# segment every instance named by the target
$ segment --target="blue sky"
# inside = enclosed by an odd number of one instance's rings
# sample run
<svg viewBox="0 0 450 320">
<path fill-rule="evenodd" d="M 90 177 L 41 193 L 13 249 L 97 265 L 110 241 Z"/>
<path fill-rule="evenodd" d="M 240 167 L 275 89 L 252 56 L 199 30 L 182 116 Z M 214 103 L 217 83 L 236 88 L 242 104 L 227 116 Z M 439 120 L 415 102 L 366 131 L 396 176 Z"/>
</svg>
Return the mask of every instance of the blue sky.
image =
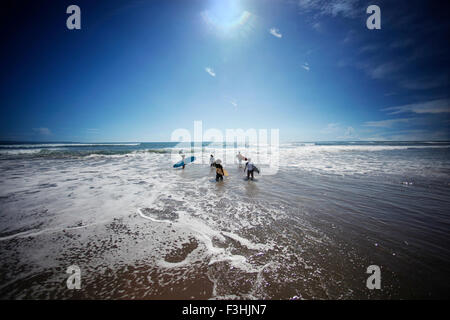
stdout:
<svg viewBox="0 0 450 320">
<path fill-rule="evenodd" d="M 203 128 L 234 129 L 279 129 L 281 141 L 350 140 L 449 140 L 449 19 L 447 2 L 405 1 L 312 0 L 286 1 L 213 0 L 205 1 L 65 1 L 36 3 L 29 1 L 18 1 L 1 10 L 9 13 L 1 22 L 3 48 L 0 54 L 2 66 L 0 94 L 0 140 L 31 141 L 169 141 L 172 131 L 178 128 L 193 130 L 193 120 L 203 120 Z M 81 30 L 67 30 L 66 25 L 66 7 L 75 3 L 81 7 Z M 381 9 L 381 30 L 368 30 L 366 26 L 366 7 L 376 3 Z"/>
</svg>

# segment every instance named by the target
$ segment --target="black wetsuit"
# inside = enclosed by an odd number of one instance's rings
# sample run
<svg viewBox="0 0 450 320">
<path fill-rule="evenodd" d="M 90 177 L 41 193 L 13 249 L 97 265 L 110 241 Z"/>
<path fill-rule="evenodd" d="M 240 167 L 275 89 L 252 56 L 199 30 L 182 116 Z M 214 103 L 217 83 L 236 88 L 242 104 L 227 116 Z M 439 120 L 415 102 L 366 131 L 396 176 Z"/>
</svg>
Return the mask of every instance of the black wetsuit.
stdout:
<svg viewBox="0 0 450 320">
<path fill-rule="evenodd" d="M 215 163 L 214 165 L 216 168 L 216 181 L 223 180 L 223 168 L 221 164 L 219 164 Z M 220 172 L 222 172 L 222 174 L 219 174 L 217 169 L 220 169 Z"/>
<path fill-rule="evenodd" d="M 247 162 L 245 166 L 244 171 L 247 169 L 247 179 L 250 179 L 250 177 L 252 181 L 254 178 L 254 165 L 252 165 L 252 170 L 249 170 L 248 167 L 249 162 Z"/>
</svg>

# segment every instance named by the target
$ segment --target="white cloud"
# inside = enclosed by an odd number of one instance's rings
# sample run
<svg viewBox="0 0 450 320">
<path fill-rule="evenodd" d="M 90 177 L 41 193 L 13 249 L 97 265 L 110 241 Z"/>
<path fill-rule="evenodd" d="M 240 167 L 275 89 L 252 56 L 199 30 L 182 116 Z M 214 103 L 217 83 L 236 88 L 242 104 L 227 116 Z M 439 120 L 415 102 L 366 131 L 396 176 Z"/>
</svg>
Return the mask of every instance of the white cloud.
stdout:
<svg viewBox="0 0 450 320">
<path fill-rule="evenodd" d="M 395 125 L 399 123 L 406 123 L 411 121 L 413 119 L 409 118 L 402 118 L 398 119 L 392 119 L 377 121 L 369 121 L 364 123 L 364 126 L 375 127 L 390 128 Z"/>
<path fill-rule="evenodd" d="M 206 67 L 205 70 L 207 73 L 214 77 L 216 76 L 216 74 L 212 68 L 208 67 Z"/>
<path fill-rule="evenodd" d="M 348 18 L 355 17 L 362 12 L 360 7 L 358 5 L 358 0 L 299 0 L 298 3 L 300 10 L 307 12 L 316 11 L 320 13 L 318 14 L 325 15 L 338 16 L 340 15 Z"/>
<path fill-rule="evenodd" d="M 278 38 L 282 38 L 282 34 L 279 31 L 279 30 L 275 28 L 272 28 L 269 30 L 270 34 L 271 34 L 276 37 Z"/>
<path fill-rule="evenodd" d="M 33 128 L 33 131 L 37 132 L 38 134 L 46 136 L 51 135 L 51 133 L 50 129 L 43 127 L 39 128 Z"/>
<path fill-rule="evenodd" d="M 439 99 L 423 102 L 403 105 L 390 107 L 382 109 L 381 111 L 391 111 L 387 114 L 392 115 L 410 112 L 408 113 L 424 114 L 429 113 L 427 114 L 450 113 L 450 99 Z"/>
<path fill-rule="evenodd" d="M 310 68 L 308 63 L 306 62 L 302 65 L 300 66 L 307 71 L 310 71 Z"/>
</svg>

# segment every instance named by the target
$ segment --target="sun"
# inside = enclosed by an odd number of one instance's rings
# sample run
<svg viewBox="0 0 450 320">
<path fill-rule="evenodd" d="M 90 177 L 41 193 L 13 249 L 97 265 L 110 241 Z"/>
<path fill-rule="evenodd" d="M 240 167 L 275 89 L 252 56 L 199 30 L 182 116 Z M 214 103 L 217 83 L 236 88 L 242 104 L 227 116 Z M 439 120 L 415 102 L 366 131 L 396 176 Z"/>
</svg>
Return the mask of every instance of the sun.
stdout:
<svg viewBox="0 0 450 320">
<path fill-rule="evenodd" d="M 201 15 L 208 27 L 217 32 L 228 35 L 231 35 L 237 31 L 242 31 L 250 26 L 253 15 L 249 12 L 241 8 L 239 0 L 215 0 L 209 9 L 203 11 Z"/>
</svg>

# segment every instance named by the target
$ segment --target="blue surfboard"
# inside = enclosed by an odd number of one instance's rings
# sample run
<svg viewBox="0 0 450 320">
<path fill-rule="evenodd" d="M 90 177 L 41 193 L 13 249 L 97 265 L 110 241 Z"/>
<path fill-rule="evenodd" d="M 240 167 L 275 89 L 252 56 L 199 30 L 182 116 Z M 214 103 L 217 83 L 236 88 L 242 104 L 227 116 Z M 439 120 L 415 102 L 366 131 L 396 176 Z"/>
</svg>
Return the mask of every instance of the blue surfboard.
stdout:
<svg viewBox="0 0 450 320">
<path fill-rule="evenodd" d="M 184 161 L 182 160 L 173 165 L 174 168 L 180 167 L 184 165 L 192 162 L 195 161 L 196 158 L 193 156 L 187 158 L 185 158 Z"/>
</svg>

